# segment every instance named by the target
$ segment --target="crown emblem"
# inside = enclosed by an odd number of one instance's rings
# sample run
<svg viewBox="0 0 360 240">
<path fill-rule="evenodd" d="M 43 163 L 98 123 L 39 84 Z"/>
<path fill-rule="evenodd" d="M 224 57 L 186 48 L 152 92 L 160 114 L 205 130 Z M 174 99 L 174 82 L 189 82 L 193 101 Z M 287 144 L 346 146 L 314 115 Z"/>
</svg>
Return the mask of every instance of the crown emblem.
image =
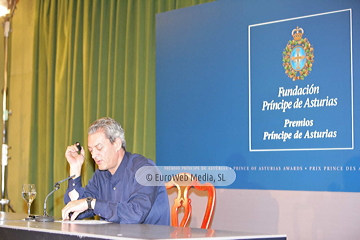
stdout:
<svg viewBox="0 0 360 240">
<path fill-rule="evenodd" d="M 299 80 L 303 80 L 309 75 L 312 70 L 313 65 L 314 61 L 314 48 L 307 38 L 303 38 L 304 32 L 303 28 L 296 27 L 296 29 L 293 29 L 291 33 L 293 40 L 289 40 L 283 52 L 283 65 L 286 75 L 294 81 Z"/>
<path fill-rule="evenodd" d="M 302 39 L 303 33 L 304 35 L 304 30 L 302 28 L 296 27 L 296 29 L 293 29 L 292 34 L 292 35 L 294 39 L 295 40 L 297 41 Z"/>
</svg>

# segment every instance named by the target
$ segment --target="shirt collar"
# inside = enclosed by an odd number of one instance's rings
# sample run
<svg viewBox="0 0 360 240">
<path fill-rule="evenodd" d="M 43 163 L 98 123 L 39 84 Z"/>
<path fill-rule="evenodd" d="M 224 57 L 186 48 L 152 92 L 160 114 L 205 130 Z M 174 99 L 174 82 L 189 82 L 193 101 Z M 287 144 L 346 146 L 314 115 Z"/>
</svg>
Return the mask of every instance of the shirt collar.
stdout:
<svg viewBox="0 0 360 240">
<path fill-rule="evenodd" d="M 121 162 L 119 166 L 113 175 L 108 171 L 106 171 L 106 177 L 111 178 L 113 179 L 111 180 L 119 180 L 121 179 L 126 168 L 128 164 L 129 158 L 130 153 L 125 151 L 125 153 Z"/>
</svg>

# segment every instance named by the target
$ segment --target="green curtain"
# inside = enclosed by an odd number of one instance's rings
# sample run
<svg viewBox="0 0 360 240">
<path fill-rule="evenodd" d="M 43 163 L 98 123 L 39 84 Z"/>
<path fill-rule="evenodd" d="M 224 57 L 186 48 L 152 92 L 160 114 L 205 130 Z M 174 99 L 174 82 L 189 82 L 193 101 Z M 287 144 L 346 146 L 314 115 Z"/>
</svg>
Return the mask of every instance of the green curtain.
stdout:
<svg viewBox="0 0 360 240">
<path fill-rule="evenodd" d="M 68 165 L 64 155 L 67 146 L 78 141 L 87 146 L 87 129 L 92 122 L 100 117 L 109 116 L 121 123 L 124 129 L 128 150 L 156 160 L 155 143 L 156 134 L 155 123 L 155 63 L 155 17 L 156 13 L 213 1 L 214 0 L 60 0 L 37 0 L 35 25 L 34 54 L 34 70 L 32 96 L 32 105 L 29 180 L 36 184 L 38 190 L 37 201 L 33 202 L 32 213 L 43 214 L 43 200 L 52 189 L 54 183 L 68 176 Z M 47 200 L 48 214 L 60 216 L 63 205 L 63 196 L 68 183 L 62 183 L 61 189 Z M 87 154 L 82 175 L 83 184 L 86 184 L 93 174 L 95 167 L 92 158 Z"/>
</svg>

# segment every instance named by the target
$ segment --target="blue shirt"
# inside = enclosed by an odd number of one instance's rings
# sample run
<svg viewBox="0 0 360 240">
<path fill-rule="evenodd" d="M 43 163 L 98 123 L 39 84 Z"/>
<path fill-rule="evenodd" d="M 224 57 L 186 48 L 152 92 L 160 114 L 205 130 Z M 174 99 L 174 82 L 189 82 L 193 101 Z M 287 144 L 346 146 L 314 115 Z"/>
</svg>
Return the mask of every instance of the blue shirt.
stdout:
<svg viewBox="0 0 360 240">
<path fill-rule="evenodd" d="M 96 203 L 93 210 L 88 210 L 80 214 L 77 219 L 90 217 L 97 215 L 104 220 L 119 223 L 138 223 L 162 225 L 170 225 L 170 215 L 168 195 L 164 186 L 144 186 L 138 183 L 135 179 L 135 174 L 138 169 L 144 166 L 155 166 L 153 161 L 137 154 L 132 154 L 126 151 L 122 161 L 113 176 L 108 170 L 96 170 L 93 176 L 89 181 L 85 188 L 82 187 L 81 176 L 74 179 L 70 179 L 68 183 L 68 188 L 64 197 L 65 205 L 70 201 L 68 193 L 74 189 L 80 194 L 78 200 L 90 196 L 96 199 Z"/>
</svg>

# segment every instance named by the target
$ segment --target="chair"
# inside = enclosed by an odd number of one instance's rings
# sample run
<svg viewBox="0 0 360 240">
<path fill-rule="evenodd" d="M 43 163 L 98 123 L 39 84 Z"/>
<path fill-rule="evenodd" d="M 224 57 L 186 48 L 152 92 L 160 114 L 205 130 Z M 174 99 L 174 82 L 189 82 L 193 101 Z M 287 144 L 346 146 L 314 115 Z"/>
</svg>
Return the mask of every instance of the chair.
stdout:
<svg viewBox="0 0 360 240">
<path fill-rule="evenodd" d="M 189 197 L 189 192 L 191 188 L 194 188 L 201 191 L 208 191 L 208 199 L 206 208 L 203 220 L 200 228 L 208 229 L 210 225 L 212 218 L 215 205 L 215 188 L 212 184 L 208 182 L 203 184 L 198 181 L 196 177 L 189 173 L 180 173 L 172 177 L 170 181 L 165 183 L 166 189 L 177 188 L 177 196 L 174 200 L 171 210 L 171 225 L 174 226 L 186 227 L 190 219 L 192 212 L 191 200 Z M 184 208 L 184 214 L 180 224 L 178 218 L 178 208 Z"/>
</svg>

